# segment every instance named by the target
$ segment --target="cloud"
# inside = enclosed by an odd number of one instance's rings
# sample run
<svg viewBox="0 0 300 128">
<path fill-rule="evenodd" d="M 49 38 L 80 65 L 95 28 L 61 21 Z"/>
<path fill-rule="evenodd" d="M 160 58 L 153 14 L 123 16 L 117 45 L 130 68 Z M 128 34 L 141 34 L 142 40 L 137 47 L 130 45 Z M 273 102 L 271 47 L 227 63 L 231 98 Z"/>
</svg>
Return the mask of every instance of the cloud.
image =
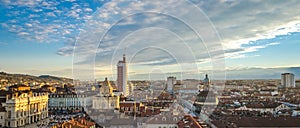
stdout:
<svg viewBox="0 0 300 128">
<path fill-rule="evenodd" d="M 198 71 L 197 66 L 198 60 L 208 60 L 209 56 L 207 52 L 212 49 L 211 54 L 221 56 L 218 45 L 214 45 L 216 40 L 212 38 L 211 30 L 206 23 L 200 24 L 204 27 L 197 27 L 202 29 L 201 36 L 203 36 L 202 40 L 189 25 L 195 25 L 197 20 L 188 21 L 189 19 L 183 16 L 190 15 L 181 3 L 175 3 L 168 1 L 162 2 L 139 2 L 119 2 L 113 1 L 106 4 L 99 10 L 95 13 L 93 18 L 86 23 L 86 28 L 81 32 L 77 41 L 75 57 L 75 68 L 85 65 L 88 66 L 95 64 L 98 66 L 105 67 L 108 65 L 114 66 L 121 57 L 123 53 L 127 54 L 128 60 L 135 60 L 129 62 L 132 63 L 137 67 L 143 67 L 145 71 L 151 71 L 152 68 L 161 68 L 165 70 L 173 71 L 178 70 L 178 72 L 192 69 Z M 185 11 L 177 10 L 169 12 L 165 10 L 171 10 L 177 7 Z M 159 50 L 153 51 L 142 50 L 149 48 L 154 48 Z M 103 36 L 103 40 L 101 40 L 103 32 L 109 28 L 109 31 Z M 175 5 L 170 7 L 165 7 L 160 5 Z M 137 54 L 144 56 L 137 59 L 136 53 Z M 163 55 L 170 55 L 161 58 L 160 53 Z M 124 5 L 130 5 L 129 7 L 121 8 Z M 204 41 L 209 41 L 205 44 L 209 47 L 205 47 Z M 164 14 L 160 12 L 165 12 L 171 14 Z M 139 69 L 130 69 L 134 71 Z M 96 57 L 95 56 L 95 51 L 97 52 Z M 142 12 L 146 9 L 147 12 Z M 61 50 L 60 54 L 64 52 Z M 97 40 L 99 43 L 99 48 L 98 45 Z"/>
<path fill-rule="evenodd" d="M 294 21 L 293 20 L 297 19 L 297 14 L 296 12 L 286 15 L 287 19 L 293 19 L 291 23 L 286 24 L 286 22 L 280 22 L 276 21 L 277 24 L 266 24 L 267 21 L 272 21 L 263 17 L 265 13 L 271 13 L 272 15 L 276 15 L 276 8 L 281 8 L 283 10 L 289 11 L 294 8 L 282 8 L 282 4 L 283 3 L 277 2 L 268 1 L 258 2 L 243 2 L 225 1 L 221 1 L 203 2 L 199 1 L 198 5 L 211 18 L 221 36 L 224 41 L 224 45 L 223 43 L 225 49 L 232 49 L 241 48 L 241 44 L 247 44 L 252 41 L 256 41 L 262 39 L 269 39 L 279 35 L 284 35 L 290 32 L 298 32 L 298 31 L 295 25 L 299 23 Z M 130 12 L 130 5 L 127 10 L 118 10 L 118 6 L 122 6 L 121 2 L 117 2 L 113 1 L 106 4 L 108 6 L 101 9 L 100 17 L 105 19 L 109 17 L 107 16 L 113 17 L 115 13 L 112 12 Z M 131 6 L 141 10 L 148 7 L 146 2 L 133 2 L 129 4 L 132 5 Z M 239 12 L 240 7 L 249 4 L 250 7 L 246 8 Z M 297 1 L 289 2 L 282 2 L 285 3 L 290 3 L 284 5 L 291 5 L 298 6 L 298 4 L 292 4 Z M 259 30 L 262 22 L 265 28 Z M 253 23 L 250 22 L 255 19 L 259 20 Z M 153 22 L 150 18 L 146 21 Z M 256 10 L 255 12 L 246 10 Z M 283 28 L 285 29 L 278 29 L 278 27 Z M 266 5 L 269 8 L 265 9 Z M 107 27 L 106 23 L 102 23 L 106 25 L 105 27 Z M 209 4 L 213 2 L 215 4 Z M 278 15 L 282 15 L 279 12 Z M 230 35 L 234 33 L 236 35 Z"/>
<path fill-rule="evenodd" d="M 79 15 L 76 11 L 72 10 L 73 11 L 68 12 L 67 16 L 72 17 L 77 19 L 78 17 L 79 19 Z"/>
<path fill-rule="evenodd" d="M 80 64 L 89 63 L 84 59 L 93 60 L 95 51 L 90 49 L 97 49 L 97 56 L 96 61 L 113 61 L 112 64 L 115 64 L 118 59 L 112 60 L 111 56 L 116 50 L 124 52 L 127 47 L 127 54 L 134 54 L 131 52 L 144 47 L 139 44 L 151 44 L 151 45 L 165 48 L 165 46 L 174 47 L 174 49 L 192 49 L 193 55 L 188 52 L 179 52 L 182 58 L 188 58 L 197 64 L 203 64 L 210 63 L 212 57 L 217 58 L 221 57 L 220 54 L 212 53 L 207 53 L 208 48 L 214 48 L 213 43 L 197 39 L 193 32 L 189 31 L 188 27 L 183 25 L 176 19 L 170 20 L 172 17 L 164 17 L 149 13 L 138 14 L 134 16 L 129 15 L 137 12 L 146 10 L 150 12 L 160 12 L 164 10 L 166 5 L 171 8 L 179 5 L 174 1 L 158 1 L 149 3 L 147 2 L 128 2 L 112 1 L 105 4 L 86 24 L 95 27 L 86 29 L 88 32 L 83 31 L 81 34 L 88 38 L 81 41 L 85 43 L 77 46 L 77 50 L 78 54 L 85 54 L 79 62 L 85 62 Z M 252 55 L 247 54 L 275 45 L 279 45 L 279 42 L 273 43 L 264 42 L 263 44 L 256 42 L 260 40 L 271 39 L 281 35 L 286 35 L 292 32 L 299 32 L 299 13 L 290 11 L 300 5 L 295 1 L 283 2 L 277 1 L 220 1 L 216 0 L 212 1 L 199 1 L 193 2 L 207 14 L 222 39 L 222 43 L 224 50 L 226 59 L 230 59 L 252 57 L 258 57 L 258 54 Z M 127 36 L 138 30 L 153 26 L 155 27 L 166 28 L 175 33 L 184 39 L 190 48 L 175 44 L 180 41 L 169 38 L 164 39 L 162 36 L 150 33 L 142 35 L 136 34 L 131 39 Z M 152 65 L 165 63 L 167 59 L 161 59 L 156 56 L 154 51 L 148 53 L 144 53 L 146 57 L 140 64 Z M 98 50 L 91 40 L 101 40 L 98 33 L 109 28 L 110 26 L 114 26 L 108 31 L 101 43 Z M 176 8 L 177 15 L 186 15 L 190 12 L 183 8 Z M 204 32 L 208 30 L 203 29 L 204 33 L 200 36 L 209 38 L 211 35 Z M 65 50 L 61 49 L 59 54 L 69 54 L 70 50 Z M 117 46 L 120 41 L 124 41 L 127 45 Z M 151 41 L 160 37 L 161 40 Z M 122 56 L 119 52 L 116 56 Z M 195 19 L 194 22 L 201 22 Z M 188 57 L 190 55 L 196 58 Z M 272 17 L 267 16 L 272 14 Z M 157 33 L 162 32 L 157 30 Z M 131 41 L 126 41 L 124 38 Z M 63 49 L 68 49 L 67 46 Z M 104 45 L 111 44 L 108 46 Z M 155 56 L 152 58 L 148 57 Z M 188 18 L 193 19 L 193 17 Z"/>
<path fill-rule="evenodd" d="M 12 0 L 3 0 L 5 1 L 1 1 L 6 5 L 10 5 L 21 6 L 29 6 L 30 7 L 38 5 L 40 2 L 39 0 L 29 0 L 31 1 L 25 0 L 16 0 L 18 1 Z"/>
<path fill-rule="evenodd" d="M 3 23 L 0 24 L 9 31 L 16 34 L 20 37 L 29 41 L 43 43 L 53 43 L 62 42 L 68 44 L 71 42 L 74 43 L 75 38 L 79 31 L 78 31 L 83 25 L 84 20 L 89 19 L 93 12 L 93 10 L 90 5 L 83 2 L 79 2 L 73 3 L 71 7 L 66 6 L 70 2 L 48 1 L 42 0 L 34 1 L 30 1 L 22 0 L 18 1 L 12 0 L 4 0 L 2 8 L 7 11 L 6 15 L 4 16 Z M 85 12 L 81 11 L 85 8 Z M 100 3 L 95 2 L 96 5 Z"/>
<path fill-rule="evenodd" d="M 53 17 L 57 16 L 52 12 L 49 12 L 45 15 L 52 17 Z"/>
<path fill-rule="evenodd" d="M 94 10 L 90 8 L 85 8 L 84 11 L 88 12 L 92 12 Z"/>
<path fill-rule="evenodd" d="M 64 42 L 65 46 L 59 49 L 57 55 L 68 56 L 73 55 L 74 44 L 75 40 L 79 41 L 76 45 L 78 64 L 84 65 L 93 60 L 97 63 L 114 61 L 111 64 L 115 64 L 125 51 L 130 59 L 140 49 L 145 47 L 142 45 L 160 47 L 171 53 L 175 57 L 169 56 L 164 52 L 165 58 L 161 58 L 157 53 L 162 53 L 157 51 L 153 52 L 143 52 L 143 57 L 138 62 L 136 57 L 136 63 L 141 65 L 156 66 L 164 63 L 168 66 L 177 63 L 189 67 L 182 62 L 187 62 L 198 65 L 209 64 L 213 58 L 222 58 L 223 56 L 220 48 L 215 45 L 217 40 L 211 40 L 211 37 L 221 36 L 222 44 L 226 59 L 253 57 L 259 56 L 259 54 L 251 55 L 248 53 L 254 53 L 259 50 L 280 44 L 280 42 L 272 43 L 267 42 L 259 43 L 260 40 L 271 39 L 294 32 L 300 32 L 300 12 L 294 10 L 300 7 L 299 1 L 295 0 L 285 1 L 259 0 L 253 1 L 213 0 L 190 0 L 202 10 L 214 26 L 219 35 L 211 34 L 211 30 L 206 29 L 205 25 L 211 26 L 211 24 L 204 24 L 205 17 L 197 16 L 191 8 L 180 8 L 182 2 L 175 1 L 108 1 L 102 5 L 97 9 L 89 3 L 84 2 L 82 3 L 71 0 L 66 2 L 44 1 L 15 1 L 7 0 L 3 2 L 8 11 L 7 17 L 10 19 L 0 24 L 9 31 L 29 40 L 36 40 L 40 42 Z M 199 38 L 186 24 L 188 18 L 190 22 L 187 24 L 198 25 L 203 28 L 198 34 L 203 38 Z M 163 12 L 166 10 L 178 17 L 166 16 L 161 13 L 152 13 L 155 12 Z M 100 42 L 102 32 L 112 27 L 104 36 L 102 42 Z M 151 31 L 145 29 L 150 27 L 162 28 Z M 175 63 L 174 58 L 179 58 L 182 60 Z M 15 8 L 22 7 L 23 12 Z M 134 13 L 146 11 L 146 12 L 139 14 Z M 94 10 L 98 11 L 93 15 L 92 14 Z M 71 6 L 60 6 L 67 4 Z M 136 14 L 131 16 L 128 14 Z M 76 36 L 80 33 L 79 37 Z"/>
<path fill-rule="evenodd" d="M 247 56 L 247 53 L 250 53 L 258 51 L 261 49 L 262 49 L 266 48 L 270 46 L 278 45 L 281 43 L 275 42 L 271 43 L 269 43 L 261 45 L 255 45 L 245 46 L 241 46 L 241 48 L 233 49 L 226 50 L 225 57 L 228 59 L 232 59 L 243 58 L 250 57 L 252 56 Z M 260 55 L 258 55 L 253 56 L 256 57 Z"/>
<path fill-rule="evenodd" d="M 21 32 L 17 34 L 21 36 L 28 35 L 30 34 L 26 32 L 25 32 Z"/>
<path fill-rule="evenodd" d="M 214 23 L 224 42 L 225 48 L 238 48 L 243 44 L 247 44 L 251 41 L 254 41 L 262 39 L 269 39 L 279 35 L 285 35 L 291 32 L 299 32 L 299 26 L 296 25 L 299 24 L 299 12 L 295 12 L 294 9 L 299 7 L 298 1 L 291 1 L 287 2 L 283 1 L 266 1 L 236 1 L 234 6 L 227 4 L 213 4 L 216 6 L 206 6 L 210 3 L 205 3 L 201 6 Z M 285 29 L 279 29 L 283 27 Z"/>
<path fill-rule="evenodd" d="M 28 23 L 26 23 L 24 24 L 28 27 L 32 27 L 32 24 Z"/>
</svg>

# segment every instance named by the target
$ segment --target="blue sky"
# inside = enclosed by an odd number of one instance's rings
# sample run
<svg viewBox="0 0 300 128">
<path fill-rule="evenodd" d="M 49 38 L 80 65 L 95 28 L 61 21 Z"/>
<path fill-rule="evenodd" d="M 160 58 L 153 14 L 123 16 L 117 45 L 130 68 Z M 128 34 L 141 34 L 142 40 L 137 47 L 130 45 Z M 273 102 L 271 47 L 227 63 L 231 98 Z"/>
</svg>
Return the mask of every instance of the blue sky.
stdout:
<svg viewBox="0 0 300 128">
<path fill-rule="evenodd" d="M 141 1 L 137 0 L 127 1 L 114 1 L 102 0 L 80 1 L 73 0 L 59 1 L 52 0 L 48 1 L 40 0 L 29 1 L 23 0 L 1 0 L 0 10 L 0 56 L 1 60 L 0 70 L 13 73 L 23 73 L 37 75 L 45 74 L 86 79 L 93 78 L 101 79 L 108 76 L 115 80 L 115 65 L 125 52 L 129 61 L 130 79 L 147 79 L 159 72 L 156 76 L 164 77 L 168 75 L 173 75 L 184 78 L 202 78 L 203 74 L 219 70 L 223 70 L 218 67 L 213 67 L 211 57 L 222 58 L 225 62 L 224 68 L 227 72 L 226 79 L 280 78 L 280 73 L 285 72 L 295 73 L 297 78 L 300 78 L 300 61 L 298 56 L 300 37 L 300 13 L 298 9 L 300 5 L 299 0 L 291 0 L 287 1 L 277 0 L 236 1 L 230 0 L 190 0 L 198 9 L 193 8 L 189 2 L 179 1 Z M 200 38 L 192 30 L 201 30 Z M 167 12 L 175 15 L 164 15 L 160 12 Z M 72 68 L 81 73 L 72 74 Z M 74 46 L 76 46 L 76 52 L 73 57 Z M 214 45 L 218 45 L 217 50 Z M 213 34 L 214 39 L 210 38 Z M 135 12 L 143 12 L 138 14 Z"/>
</svg>

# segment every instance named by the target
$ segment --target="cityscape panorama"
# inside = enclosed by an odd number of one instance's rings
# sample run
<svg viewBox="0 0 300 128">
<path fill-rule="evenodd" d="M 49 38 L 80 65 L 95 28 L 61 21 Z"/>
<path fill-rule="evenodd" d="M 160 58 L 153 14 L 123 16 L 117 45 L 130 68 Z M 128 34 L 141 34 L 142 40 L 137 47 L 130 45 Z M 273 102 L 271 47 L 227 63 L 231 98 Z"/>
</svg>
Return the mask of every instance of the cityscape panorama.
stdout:
<svg viewBox="0 0 300 128">
<path fill-rule="evenodd" d="M 162 128 L 300 128 L 300 62 L 299 58 L 300 28 L 300 0 L 248 0 L 244 1 L 234 0 L 96 0 L 87 1 L 66 0 L 0 0 L 0 107 L 0 128 Z"/>
</svg>

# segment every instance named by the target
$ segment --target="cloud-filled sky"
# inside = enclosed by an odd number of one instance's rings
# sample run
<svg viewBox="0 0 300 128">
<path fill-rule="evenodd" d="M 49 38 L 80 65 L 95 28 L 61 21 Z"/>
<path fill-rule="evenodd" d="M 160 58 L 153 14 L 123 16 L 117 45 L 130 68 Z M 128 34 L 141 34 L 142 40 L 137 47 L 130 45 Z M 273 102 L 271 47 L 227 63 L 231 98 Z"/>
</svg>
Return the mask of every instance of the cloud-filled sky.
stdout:
<svg viewBox="0 0 300 128">
<path fill-rule="evenodd" d="M 0 22 L 0 70 L 15 73 L 22 73 L 38 75 L 47 74 L 70 77 L 78 76 L 87 80 L 91 75 L 99 80 L 109 75 L 114 79 L 117 60 L 122 59 L 122 54 L 126 53 L 129 69 L 129 75 L 131 79 L 147 79 L 151 76 L 159 76 L 174 75 L 178 77 L 202 79 L 204 73 L 212 74 L 212 70 L 222 70 L 212 64 L 215 58 L 225 58 L 226 79 L 279 78 L 281 72 L 294 72 L 297 78 L 300 78 L 300 61 L 298 56 L 300 49 L 300 11 L 296 11 L 300 8 L 300 1 L 296 0 L 251 0 L 247 1 L 221 0 L 192 0 L 187 2 L 181 0 L 159 1 L 119 0 L 115 1 L 103 0 L 81 1 L 72 0 L 60 1 L 50 0 L 46 1 L 42 0 L 27 1 L 23 0 L 1 0 L 0 11 L 1 15 Z M 81 74 L 72 74 L 72 68 L 76 68 Z M 76 46 L 76 54 L 72 52 Z"/>
</svg>

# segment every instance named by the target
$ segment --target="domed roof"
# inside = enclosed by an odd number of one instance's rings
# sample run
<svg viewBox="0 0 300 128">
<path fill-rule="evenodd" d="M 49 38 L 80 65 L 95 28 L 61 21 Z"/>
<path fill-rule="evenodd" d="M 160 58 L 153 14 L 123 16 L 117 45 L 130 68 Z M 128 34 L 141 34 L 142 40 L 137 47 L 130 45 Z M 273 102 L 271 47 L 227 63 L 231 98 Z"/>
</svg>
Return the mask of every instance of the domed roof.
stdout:
<svg viewBox="0 0 300 128">
<path fill-rule="evenodd" d="M 206 74 L 204 80 L 203 81 L 204 83 L 208 83 L 209 81 L 208 74 Z"/>
<path fill-rule="evenodd" d="M 103 86 L 111 86 L 110 82 L 108 80 L 106 76 L 104 83 L 103 81 Z"/>
</svg>

